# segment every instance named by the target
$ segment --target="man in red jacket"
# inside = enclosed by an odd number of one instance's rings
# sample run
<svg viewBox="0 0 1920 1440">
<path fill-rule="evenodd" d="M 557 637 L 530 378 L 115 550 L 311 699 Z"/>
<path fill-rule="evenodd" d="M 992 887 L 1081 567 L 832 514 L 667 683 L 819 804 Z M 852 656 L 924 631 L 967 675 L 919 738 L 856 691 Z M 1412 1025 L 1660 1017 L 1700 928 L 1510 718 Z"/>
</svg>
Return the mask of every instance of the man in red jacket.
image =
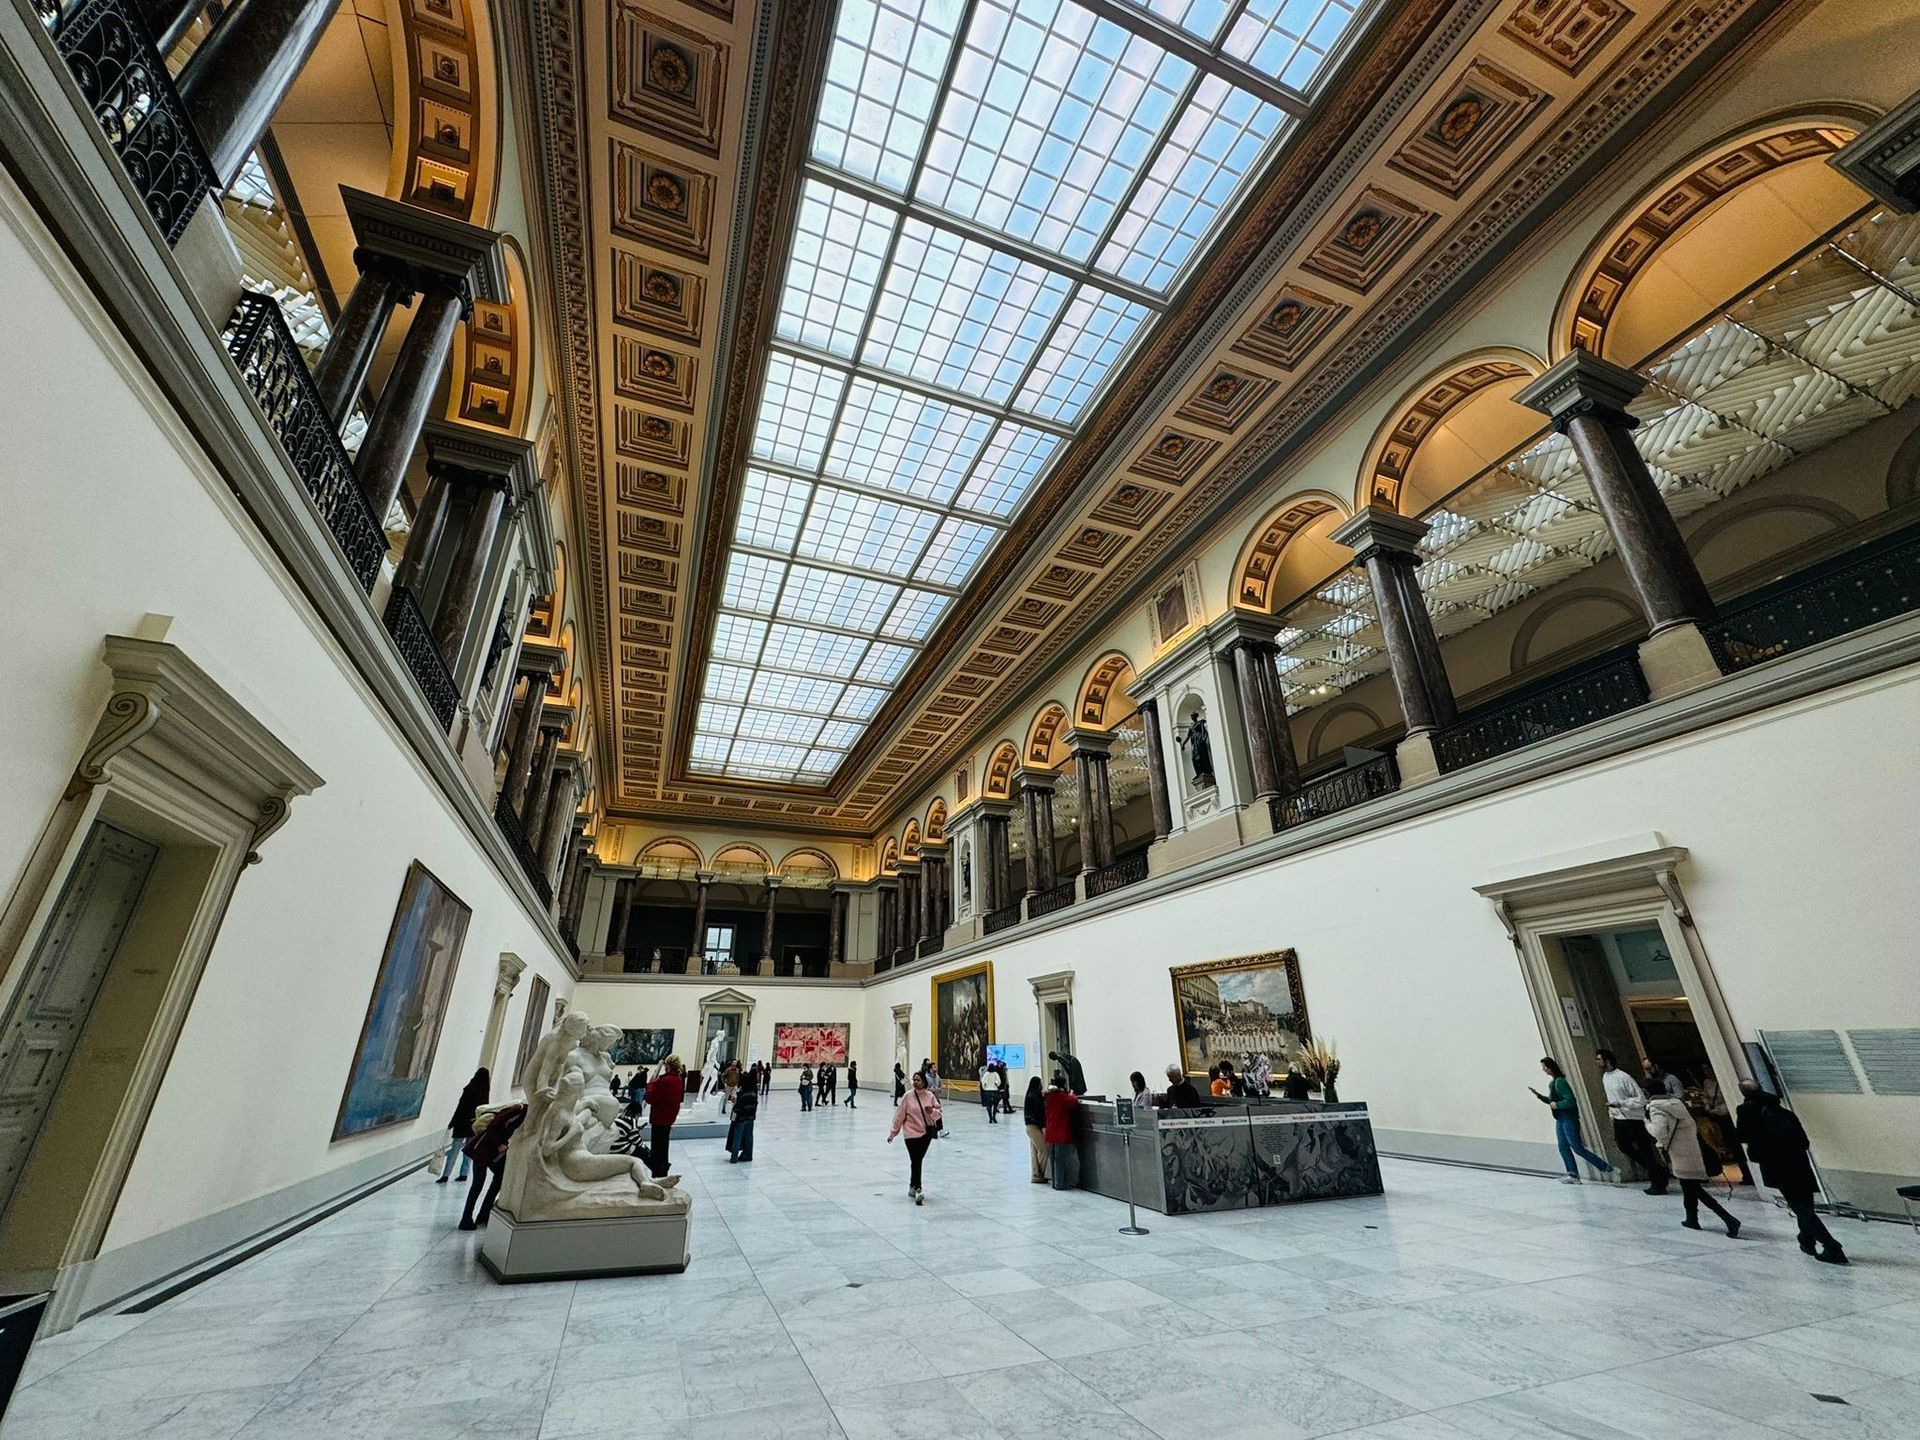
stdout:
<svg viewBox="0 0 1920 1440">
<path fill-rule="evenodd" d="M 656 1180 L 668 1175 L 670 1132 L 683 1102 L 685 1090 L 684 1065 L 678 1055 L 667 1057 L 659 1074 L 645 1089 L 649 1113 L 650 1141 L 647 1158 L 651 1172 Z"/>
<path fill-rule="evenodd" d="M 1068 1078 L 1064 1072 L 1055 1072 L 1044 1100 L 1045 1114 L 1044 1138 L 1049 1150 L 1049 1168 L 1052 1187 L 1056 1189 L 1076 1189 L 1079 1183 L 1075 1112 L 1079 1109 L 1079 1099 L 1068 1087 Z"/>
</svg>

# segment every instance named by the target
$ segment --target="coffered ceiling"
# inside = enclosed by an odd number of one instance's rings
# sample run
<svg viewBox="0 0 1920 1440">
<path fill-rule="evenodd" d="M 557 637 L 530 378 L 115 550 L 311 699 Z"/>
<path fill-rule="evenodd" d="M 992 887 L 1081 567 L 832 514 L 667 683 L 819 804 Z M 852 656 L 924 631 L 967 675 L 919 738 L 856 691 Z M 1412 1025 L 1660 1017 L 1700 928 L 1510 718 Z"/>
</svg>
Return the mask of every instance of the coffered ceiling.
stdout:
<svg viewBox="0 0 1920 1440">
<path fill-rule="evenodd" d="M 541 0 L 529 16 L 568 409 L 589 545 L 584 560 L 614 815 L 693 816 L 867 834 L 1000 717 L 1007 706 L 1393 354 L 1397 340 L 1531 223 L 1702 58 L 1749 23 L 1759 0 L 1704 0 L 1638 11 L 1608 0 L 788 0 L 781 4 Z"/>
</svg>

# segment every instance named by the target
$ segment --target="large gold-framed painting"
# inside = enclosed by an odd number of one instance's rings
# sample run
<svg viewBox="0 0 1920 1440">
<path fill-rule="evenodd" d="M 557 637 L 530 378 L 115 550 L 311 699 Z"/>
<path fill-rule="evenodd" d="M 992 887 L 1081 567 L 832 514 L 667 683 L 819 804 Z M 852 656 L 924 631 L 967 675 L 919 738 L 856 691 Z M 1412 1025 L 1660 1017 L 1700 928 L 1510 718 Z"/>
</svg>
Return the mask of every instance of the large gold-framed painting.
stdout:
<svg viewBox="0 0 1920 1440">
<path fill-rule="evenodd" d="M 1241 1067 L 1263 1053 L 1279 1069 L 1311 1036 L 1297 953 L 1289 949 L 1172 968 L 1171 976 L 1182 1066 L 1191 1075 L 1202 1075 L 1224 1058 Z"/>
<path fill-rule="evenodd" d="M 978 1070 L 985 1061 L 987 1046 L 994 1042 L 993 975 L 991 960 L 934 977 L 932 983 L 933 1044 L 931 1053 L 946 1088 L 978 1091 Z"/>
</svg>

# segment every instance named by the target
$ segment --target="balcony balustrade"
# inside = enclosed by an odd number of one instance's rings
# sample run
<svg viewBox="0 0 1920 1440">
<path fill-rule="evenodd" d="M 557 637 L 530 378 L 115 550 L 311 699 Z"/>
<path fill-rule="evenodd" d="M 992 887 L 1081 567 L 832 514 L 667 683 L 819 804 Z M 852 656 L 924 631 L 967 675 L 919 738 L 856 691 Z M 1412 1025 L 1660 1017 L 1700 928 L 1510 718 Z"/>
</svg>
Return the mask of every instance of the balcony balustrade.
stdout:
<svg viewBox="0 0 1920 1440">
<path fill-rule="evenodd" d="M 1018 925 L 1022 919 L 1022 905 L 1018 900 L 1011 904 L 988 912 L 983 916 L 982 927 L 983 934 L 991 935 Z"/>
<path fill-rule="evenodd" d="M 1458 724 L 1434 735 L 1434 750 L 1440 771 L 1449 772 L 1531 745 L 1641 705 L 1648 699 L 1648 689 L 1632 648 L 1612 652 L 1469 713 Z"/>
<path fill-rule="evenodd" d="M 1033 895 L 1028 906 L 1028 918 L 1036 918 L 1062 910 L 1074 903 L 1076 886 L 1074 881 L 1070 880 Z"/>
<path fill-rule="evenodd" d="M 1720 618 L 1706 628 L 1706 637 L 1722 670 L 1729 674 L 1920 608 L 1920 526 L 1910 526 L 1843 556 L 1754 591 L 1722 607 Z"/>
<path fill-rule="evenodd" d="M 1385 754 L 1359 765 L 1346 768 L 1306 784 L 1294 793 L 1275 797 L 1270 804 L 1273 827 L 1277 831 L 1298 826 L 1319 818 L 1345 810 L 1399 790 L 1400 779 L 1397 764 L 1392 754 Z"/>
<path fill-rule="evenodd" d="M 268 296 L 252 294 L 242 297 L 225 335 L 229 355 L 286 453 L 292 469 L 344 555 L 348 567 L 363 592 L 371 590 L 389 546 L 379 518 L 371 513 L 333 420 L 321 402 L 309 371 L 276 302 Z"/>
<path fill-rule="evenodd" d="M 940 935 L 930 935 L 921 940 L 918 949 L 918 958 L 925 959 L 940 953 L 944 947 L 944 937 Z"/>
<path fill-rule="evenodd" d="M 414 593 L 404 586 L 396 585 L 391 593 L 385 615 L 386 625 L 399 651 L 443 730 L 451 729 L 460 701 L 460 692 Z"/>
<path fill-rule="evenodd" d="M 1089 898 L 1110 893 L 1147 878 L 1148 872 L 1147 852 L 1143 849 L 1120 856 L 1111 864 L 1096 869 L 1087 876 L 1087 893 Z"/>
<path fill-rule="evenodd" d="M 61 0 L 33 0 L 34 10 L 169 248 L 177 243 L 200 204 L 218 182 L 137 6 L 129 0 L 90 0 L 77 6 Z"/>
<path fill-rule="evenodd" d="M 504 792 L 495 802 L 495 821 L 543 905 L 551 902 L 551 891 L 520 819 L 506 799 Z"/>
</svg>

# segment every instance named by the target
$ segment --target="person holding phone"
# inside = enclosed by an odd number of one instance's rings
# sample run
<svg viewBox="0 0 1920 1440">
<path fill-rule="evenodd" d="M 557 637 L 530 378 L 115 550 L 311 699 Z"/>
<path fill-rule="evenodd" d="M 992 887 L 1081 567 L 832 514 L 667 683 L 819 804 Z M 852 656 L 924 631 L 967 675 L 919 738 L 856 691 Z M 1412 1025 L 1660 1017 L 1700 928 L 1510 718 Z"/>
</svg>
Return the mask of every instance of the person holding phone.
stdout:
<svg viewBox="0 0 1920 1440">
<path fill-rule="evenodd" d="M 1582 1181 L 1575 1163 L 1576 1155 L 1604 1173 L 1611 1173 L 1614 1168 L 1609 1161 L 1586 1148 L 1581 1141 L 1578 1106 L 1571 1086 L 1558 1062 L 1550 1057 L 1542 1057 L 1540 1067 L 1551 1078 L 1546 1095 L 1529 1086 L 1530 1093 L 1552 1110 L 1559 1153 L 1567 1173 L 1562 1183 L 1578 1184 Z"/>
<path fill-rule="evenodd" d="M 917 1205 L 924 1205 L 923 1164 L 927 1151 L 941 1129 L 941 1102 L 929 1084 L 926 1072 L 922 1071 L 912 1076 L 912 1088 L 900 1100 L 894 1113 L 887 1137 L 889 1143 L 904 1132 L 906 1149 L 910 1159 L 909 1197 Z"/>
</svg>

